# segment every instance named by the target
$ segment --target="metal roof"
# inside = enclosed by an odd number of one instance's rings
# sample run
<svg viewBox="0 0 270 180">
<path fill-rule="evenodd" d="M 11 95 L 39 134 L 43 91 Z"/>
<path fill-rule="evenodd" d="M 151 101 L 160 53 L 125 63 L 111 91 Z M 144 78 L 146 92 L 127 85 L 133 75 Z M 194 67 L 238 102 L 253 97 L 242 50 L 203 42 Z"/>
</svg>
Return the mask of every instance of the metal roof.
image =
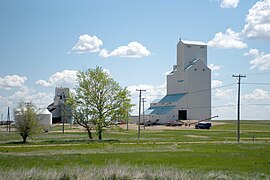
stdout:
<svg viewBox="0 0 270 180">
<path fill-rule="evenodd" d="M 181 40 L 181 42 L 185 43 L 183 44 L 196 45 L 208 45 L 206 43 L 199 41 L 191 41 L 185 40 Z"/>
<path fill-rule="evenodd" d="M 152 114 L 163 115 L 168 113 L 176 107 L 177 106 L 155 106 L 148 108 L 145 112 L 145 114 Z"/>
<path fill-rule="evenodd" d="M 187 94 L 186 93 L 182 93 L 180 94 L 171 94 L 167 95 L 158 102 L 160 103 L 171 102 L 175 102 L 179 101 L 182 97 L 185 97 L 183 96 Z"/>
<path fill-rule="evenodd" d="M 153 103 L 157 103 L 162 99 L 156 99 L 151 102 Z"/>
</svg>

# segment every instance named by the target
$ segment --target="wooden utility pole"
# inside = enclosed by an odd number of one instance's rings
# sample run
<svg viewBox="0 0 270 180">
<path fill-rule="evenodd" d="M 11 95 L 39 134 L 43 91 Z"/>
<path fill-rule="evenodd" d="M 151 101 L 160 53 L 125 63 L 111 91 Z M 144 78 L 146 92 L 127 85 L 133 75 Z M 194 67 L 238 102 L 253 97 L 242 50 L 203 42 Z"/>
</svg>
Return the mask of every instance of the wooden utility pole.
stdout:
<svg viewBox="0 0 270 180">
<path fill-rule="evenodd" d="M 9 106 L 8 108 L 7 121 L 7 129 L 10 134 L 11 130 L 11 126 L 10 128 L 11 124 L 10 126 L 11 122 L 10 119 L 10 115 Z"/>
<path fill-rule="evenodd" d="M 128 125 L 129 121 L 128 123 L 129 117 L 128 119 L 129 115 L 129 112 L 127 112 L 127 117 L 126 124 L 126 128 L 127 132 L 129 129 Z"/>
<path fill-rule="evenodd" d="M 239 74 L 240 75 L 232 75 L 232 77 L 236 77 L 238 80 L 238 101 L 237 105 L 238 103 L 237 108 L 237 141 L 239 144 L 240 140 L 240 90 L 241 78 L 245 78 L 247 76 L 243 75 Z"/>
<path fill-rule="evenodd" d="M 3 119 L 3 114 L 1 114 L 1 129 L 2 131 Z"/>
<path fill-rule="evenodd" d="M 146 102 L 144 97 L 143 99 L 142 97 L 143 109 L 143 126 L 145 131 L 145 117 L 144 110 L 145 112 L 144 107 L 144 103 Z"/>
<path fill-rule="evenodd" d="M 138 91 L 139 91 L 139 115 L 138 128 L 138 139 L 140 139 L 140 120 L 141 116 L 140 118 L 141 114 L 141 95 L 142 91 L 146 91 L 147 90 L 137 89 L 135 90 Z"/>
</svg>

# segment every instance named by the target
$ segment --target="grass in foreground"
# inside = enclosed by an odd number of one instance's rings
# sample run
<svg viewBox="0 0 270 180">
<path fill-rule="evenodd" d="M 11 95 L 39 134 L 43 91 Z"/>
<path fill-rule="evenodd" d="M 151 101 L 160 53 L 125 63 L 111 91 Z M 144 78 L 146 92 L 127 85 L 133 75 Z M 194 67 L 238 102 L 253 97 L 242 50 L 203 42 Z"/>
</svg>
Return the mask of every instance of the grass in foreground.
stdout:
<svg viewBox="0 0 270 180">
<path fill-rule="evenodd" d="M 51 132 L 34 136 L 30 142 L 26 144 L 21 144 L 19 135 L 13 133 L 0 133 L 0 177 L 5 177 L 2 179 L 15 179 L 21 177 L 20 179 L 89 179 L 89 177 L 99 179 L 133 179 L 137 178 L 148 179 L 270 179 L 270 130 L 268 122 L 262 124 L 254 122 L 245 122 L 242 129 L 241 138 L 242 143 L 236 144 L 235 124 L 232 122 L 219 126 L 215 126 L 210 130 L 196 130 L 192 129 L 182 130 L 160 130 L 152 131 L 148 130 L 142 131 L 141 139 L 137 141 L 137 136 L 136 131 L 110 130 L 104 134 L 105 141 L 89 141 L 86 133 L 80 132 L 67 133 Z"/>
</svg>

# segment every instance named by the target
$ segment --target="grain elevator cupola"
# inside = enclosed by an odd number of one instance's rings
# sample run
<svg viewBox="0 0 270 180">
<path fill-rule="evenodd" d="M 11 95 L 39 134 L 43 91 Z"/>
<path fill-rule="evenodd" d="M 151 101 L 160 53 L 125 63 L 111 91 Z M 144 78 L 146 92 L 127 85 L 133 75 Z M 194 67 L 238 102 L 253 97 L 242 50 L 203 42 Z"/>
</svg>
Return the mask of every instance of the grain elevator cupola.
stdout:
<svg viewBox="0 0 270 180">
<path fill-rule="evenodd" d="M 154 102 L 150 104 L 150 106 L 145 113 L 147 114 L 150 121 L 158 121 L 162 124 L 170 120 L 194 120 L 205 119 L 211 117 L 211 70 L 207 66 L 207 46 L 204 42 L 192 41 L 180 40 L 177 45 L 177 64 L 173 66 L 173 70 L 167 75 L 167 95 L 160 100 Z"/>
</svg>

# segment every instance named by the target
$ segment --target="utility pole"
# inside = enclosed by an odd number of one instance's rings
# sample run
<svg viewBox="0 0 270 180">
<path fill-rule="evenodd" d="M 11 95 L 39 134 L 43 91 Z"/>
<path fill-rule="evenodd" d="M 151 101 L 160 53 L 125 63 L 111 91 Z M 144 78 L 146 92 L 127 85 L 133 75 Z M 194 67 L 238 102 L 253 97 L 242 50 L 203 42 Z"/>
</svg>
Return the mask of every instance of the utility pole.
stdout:
<svg viewBox="0 0 270 180">
<path fill-rule="evenodd" d="M 145 131 L 145 120 L 144 107 L 144 103 L 146 102 L 144 97 L 143 99 L 142 97 L 143 109 L 143 126 Z"/>
<path fill-rule="evenodd" d="M 1 114 L 1 129 L 2 131 L 3 119 L 3 114 Z"/>
<path fill-rule="evenodd" d="M 147 90 L 137 89 L 135 90 L 138 91 L 139 91 L 139 115 L 138 128 L 138 139 L 140 139 L 140 123 L 141 109 L 141 95 L 142 91 L 146 91 Z"/>
<path fill-rule="evenodd" d="M 237 113 L 237 141 L 239 144 L 240 140 L 240 90 L 241 78 L 245 78 L 247 76 L 243 75 L 239 74 L 240 75 L 232 75 L 232 77 L 236 77 L 238 80 L 238 98 Z"/>
<path fill-rule="evenodd" d="M 64 92 L 59 96 L 61 96 L 60 99 L 62 100 L 60 106 L 61 115 L 62 123 L 62 133 L 64 133 L 65 129 L 66 114 L 66 110 L 65 103 L 66 97 L 64 93 Z"/>
<path fill-rule="evenodd" d="M 128 124 L 129 122 L 128 121 L 129 117 L 128 119 L 129 115 L 129 112 L 127 112 L 127 116 L 126 125 L 126 129 L 128 132 L 129 129 Z"/>
<path fill-rule="evenodd" d="M 8 124 L 7 128 L 9 133 L 10 133 L 10 123 L 11 125 L 10 118 L 10 113 L 9 108 L 8 106 L 8 110 L 7 119 Z"/>
<path fill-rule="evenodd" d="M 61 117 L 62 121 L 62 133 L 64 133 L 65 126 L 64 122 L 65 123 L 64 113 L 65 109 L 64 105 L 63 104 L 59 106 L 62 108 L 60 108 L 62 113 Z"/>
</svg>

